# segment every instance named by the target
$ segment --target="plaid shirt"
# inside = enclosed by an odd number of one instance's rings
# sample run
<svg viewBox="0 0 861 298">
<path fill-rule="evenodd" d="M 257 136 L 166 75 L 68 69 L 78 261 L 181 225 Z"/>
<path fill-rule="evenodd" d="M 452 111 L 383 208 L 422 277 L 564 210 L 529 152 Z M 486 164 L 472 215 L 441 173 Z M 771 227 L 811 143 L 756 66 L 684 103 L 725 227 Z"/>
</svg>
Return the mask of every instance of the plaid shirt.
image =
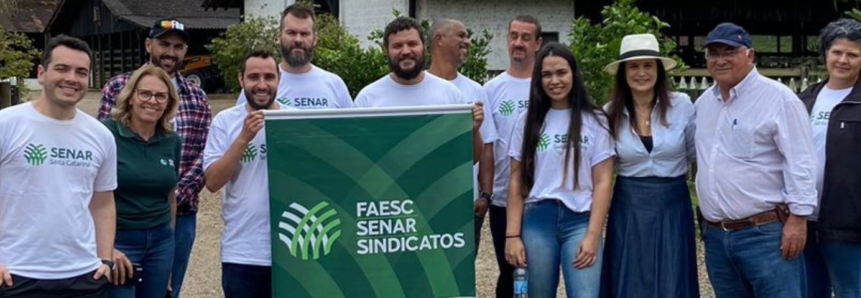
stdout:
<svg viewBox="0 0 861 298">
<path fill-rule="evenodd" d="M 181 176 L 177 188 L 177 194 L 178 214 L 184 214 L 194 213 L 198 210 L 199 194 L 205 185 L 203 163 L 203 153 L 211 121 L 211 109 L 205 92 L 191 82 L 185 80 L 178 72 L 176 75 L 178 83 L 177 90 L 180 100 L 175 122 L 175 129 L 182 138 L 182 144 L 180 168 Z M 118 96 L 130 78 L 132 73 L 128 72 L 114 77 L 104 86 L 98 117 L 99 121 L 110 117 L 111 110 L 115 107 Z"/>
</svg>

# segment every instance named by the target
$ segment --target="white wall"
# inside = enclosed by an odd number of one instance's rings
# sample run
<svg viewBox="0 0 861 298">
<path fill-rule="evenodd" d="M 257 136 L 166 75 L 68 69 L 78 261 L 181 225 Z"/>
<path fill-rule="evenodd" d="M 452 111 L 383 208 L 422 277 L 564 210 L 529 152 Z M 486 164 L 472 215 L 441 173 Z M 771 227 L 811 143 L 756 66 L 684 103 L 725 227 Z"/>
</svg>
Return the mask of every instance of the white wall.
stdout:
<svg viewBox="0 0 861 298">
<path fill-rule="evenodd" d="M 281 12 L 289 5 L 293 4 L 296 0 L 245 0 L 245 12 L 248 17 L 272 17 L 279 20 Z M 179 1 L 186 1 L 184 0 L 176 0 Z"/>
<path fill-rule="evenodd" d="M 532 15 L 539 19 L 544 32 L 559 32 L 559 41 L 568 44 L 571 22 L 574 17 L 574 1 L 568 0 L 418 0 L 417 18 L 432 21 L 437 18 L 450 18 L 460 20 L 469 28 L 478 34 L 485 29 L 492 33 L 491 50 L 488 59 L 488 69 L 493 70 L 505 70 L 508 66 L 507 34 L 509 22 L 516 16 L 523 14 Z"/>
<path fill-rule="evenodd" d="M 383 30 L 388 23 L 394 19 L 393 9 L 398 9 L 404 16 L 409 14 L 408 0 L 341 0 L 340 5 L 340 18 L 341 22 L 351 34 L 357 36 L 362 45 L 366 47 L 377 45 L 367 39 L 370 33 L 376 30 Z"/>
</svg>

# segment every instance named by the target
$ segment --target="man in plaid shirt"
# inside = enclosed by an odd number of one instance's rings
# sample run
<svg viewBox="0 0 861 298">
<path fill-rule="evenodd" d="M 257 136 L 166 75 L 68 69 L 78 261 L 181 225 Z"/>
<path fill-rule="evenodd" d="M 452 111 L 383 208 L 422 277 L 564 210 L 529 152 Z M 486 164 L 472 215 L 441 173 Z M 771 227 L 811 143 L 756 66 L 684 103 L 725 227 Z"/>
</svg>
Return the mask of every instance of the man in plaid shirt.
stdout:
<svg viewBox="0 0 861 298">
<path fill-rule="evenodd" d="M 211 120 L 211 110 L 205 92 L 189 81 L 184 80 L 178 69 L 187 51 L 189 37 L 182 23 L 174 19 L 163 19 L 155 23 L 146 42 L 146 48 L 151 57 L 150 63 L 159 66 L 171 75 L 180 99 L 178 111 L 173 122 L 175 129 L 182 139 L 182 154 L 180 166 L 181 176 L 177 188 L 177 216 L 175 230 L 175 240 L 176 246 L 171 281 L 172 296 L 178 298 L 196 233 L 196 216 L 200 192 L 205 185 L 202 165 L 203 153 Z M 111 110 L 115 107 L 117 98 L 131 76 L 130 72 L 115 76 L 104 86 L 98 118 L 102 120 L 110 117 Z"/>
</svg>

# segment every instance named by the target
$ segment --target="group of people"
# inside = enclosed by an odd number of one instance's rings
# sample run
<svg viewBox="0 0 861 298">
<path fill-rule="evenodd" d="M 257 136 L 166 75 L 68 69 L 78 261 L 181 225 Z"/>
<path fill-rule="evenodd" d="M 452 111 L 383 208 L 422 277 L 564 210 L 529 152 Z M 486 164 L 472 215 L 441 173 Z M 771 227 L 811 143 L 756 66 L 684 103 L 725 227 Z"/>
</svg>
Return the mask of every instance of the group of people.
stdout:
<svg viewBox="0 0 861 298">
<path fill-rule="evenodd" d="M 820 53 L 830 77 L 799 94 L 757 72 L 752 38 L 741 26 L 722 23 L 706 36 L 706 67 L 716 83 L 693 103 L 686 94 L 673 92 L 666 75 L 677 63 L 661 54 L 656 36 L 636 33 L 623 38 L 619 57 L 603 69 L 616 79 L 608 104 L 600 108 L 589 95 L 576 58 L 562 43 L 542 43 L 539 19 L 524 14 L 511 20 L 507 36 L 510 67 L 483 86 L 459 73 L 471 45 L 465 25 L 453 19 L 436 20 L 426 36 L 417 20 L 400 16 L 385 27 L 383 39 L 391 73 L 365 87 L 353 101 L 341 77 L 313 65 L 317 36 L 313 9 L 293 4 L 282 13 L 279 29 L 281 62 L 266 51 L 251 51 L 242 59 L 238 79 L 243 90 L 236 105 L 213 116 L 205 93 L 178 73 L 190 40 L 183 23 L 173 18 L 157 21 L 145 43 L 151 61 L 133 72 L 116 76 L 104 87 L 97 121 L 75 107 L 88 90 L 92 54 L 86 42 L 63 35 L 50 39 L 37 73 L 43 92 L 36 100 L 0 111 L 0 297 L 154 297 L 179 297 L 194 238 L 200 190 L 223 191 L 222 288 L 226 297 L 271 297 L 271 252 L 264 110 L 473 104 L 473 150 L 479 192 L 475 199 L 476 245 L 487 213 L 499 272 L 495 297 L 512 297 L 514 268 L 527 268 L 530 298 L 556 297 L 561 271 L 568 297 L 699 297 L 695 229 L 701 229 L 710 281 L 718 297 L 832 297 L 861 297 L 861 186 L 855 171 L 861 164 L 852 154 L 861 144 L 861 89 L 857 89 L 861 67 L 861 23 L 843 19 L 829 24 L 820 35 Z M 686 178 L 690 162 L 695 162 L 700 221 L 696 222 Z M 428 48 L 433 63 L 424 67 Z"/>
</svg>

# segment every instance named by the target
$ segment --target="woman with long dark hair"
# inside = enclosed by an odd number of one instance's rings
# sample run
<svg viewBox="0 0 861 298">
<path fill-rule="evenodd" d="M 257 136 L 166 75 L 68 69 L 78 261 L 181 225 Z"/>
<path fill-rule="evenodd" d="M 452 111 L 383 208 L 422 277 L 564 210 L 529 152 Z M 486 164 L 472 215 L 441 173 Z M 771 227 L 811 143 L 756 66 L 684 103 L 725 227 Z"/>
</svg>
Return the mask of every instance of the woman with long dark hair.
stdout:
<svg viewBox="0 0 861 298">
<path fill-rule="evenodd" d="M 618 172 L 608 221 L 602 278 L 602 297 L 699 297 L 694 232 L 694 220 L 689 190 L 687 186 L 688 161 L 695 158 L 693 122 L 694 108 L 687 94 L 670 92 L 666 72 L 677 64 L 671 59 L 660 56 L 657 39 L 651 33 L 624 36 L 619 59 L 605 66 L 605 71 L 615 75 L 615 86 L 609 102 L 606 107 L 616 146 Z"/>
<path fill-rule="evenodd" d="M 563 273 L 568 297 L 598 297 L 601 267 L 601 248 L 603 227 L 609 207 L 614 153 L 613 143 L 604 112 L 590 100 L 575 58 L 568 48 L 558 43 L 549 43 L 539 51 L 533 73 L 528 110 L 521 115 L 512 132 L 510 148 L 511 167 L 505 251 L 507 261 L 517 267 L 527 268 L 529 276 L 528 295 L 533 298 L 556 297 L 560 267 Z"/>
</svg>

